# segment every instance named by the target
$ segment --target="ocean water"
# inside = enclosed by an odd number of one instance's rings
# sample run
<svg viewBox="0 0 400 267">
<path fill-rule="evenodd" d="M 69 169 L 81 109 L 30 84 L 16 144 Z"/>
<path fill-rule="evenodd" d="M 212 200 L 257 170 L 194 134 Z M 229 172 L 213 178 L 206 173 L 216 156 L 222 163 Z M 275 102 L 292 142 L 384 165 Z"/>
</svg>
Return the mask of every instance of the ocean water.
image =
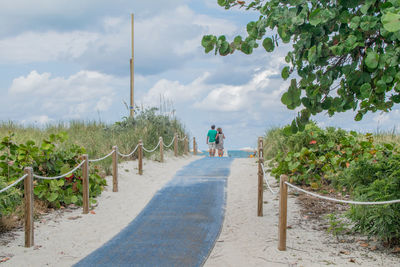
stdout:
<svg viewBox="0 0 400 267">
<path fill-rule="evenodd" d="M 255 152 L 252 152 L 240 150 L 226 150 L 228 151 L 224 154 L 226 155 L 226 153 L 228 157 L 235 158 L 246 158 L 253 157 L 255 156 Z M 208 156 L 209 154 L 209 152 L 207 151 L 201 151 L 203 152 L 198 152 L 198 155 L 203 156 Z M 217 152 L 216 155 L 217 157 Z"/>
<path fill-rule="evenodd" d="M 246 158 L 253 157 L 255 156 L 255 152 L 252 152 L 240 150 L 229 150 L 227 151 L 228 157 L 237 158 Z"/>
</svg>

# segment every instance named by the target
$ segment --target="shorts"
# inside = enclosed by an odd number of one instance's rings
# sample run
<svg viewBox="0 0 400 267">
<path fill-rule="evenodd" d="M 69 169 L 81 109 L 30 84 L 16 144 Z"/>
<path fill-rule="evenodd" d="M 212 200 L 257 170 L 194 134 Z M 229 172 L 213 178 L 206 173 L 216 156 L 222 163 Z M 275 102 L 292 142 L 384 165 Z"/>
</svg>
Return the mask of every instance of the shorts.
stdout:
<svg viewBox="0 0 400 267">
<path fill-rule="evenodd" d="M 218 143 L 220 144 L 216 144 L 216 149 L 221 150 L 225 149 L 224 148 L 223 143 Z"/>
<path fill-rule="evenodd" d="M 209 146 L 210 151 L 212 149 L 216 149 L 216 143 L 214 142 L 209 142 L 208 144 Z"/>
</svg>

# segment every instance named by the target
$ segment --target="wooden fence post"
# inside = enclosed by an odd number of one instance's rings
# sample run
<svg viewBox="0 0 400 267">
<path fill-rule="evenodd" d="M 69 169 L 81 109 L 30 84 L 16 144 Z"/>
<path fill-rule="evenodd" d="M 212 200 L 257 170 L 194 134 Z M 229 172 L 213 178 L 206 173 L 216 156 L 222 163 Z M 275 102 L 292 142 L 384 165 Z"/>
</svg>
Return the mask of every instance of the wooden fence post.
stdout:
<svg viewBox="0 0 400 267">
<path fill-rule="evenodd" d="M 193 139 L 193 155 L 197 155 L 196 140 L 194 136 Z"/>
<path fill-rule="evenodd" d="M 83 161 L 84 159 L 85 161 L 82 166 L 82 181 L 83 199 L 83 214 L 88 214 L 89 212 L 89 165 L 88 156 L 89 155 L 85 154 L 82 157 Z"/>
<path fill-rule="evenodd" d="M 174 146 L 174 156 L 177 157 L 178 155 L 178 135 L 179 134 L 175 133 Z"/>
<path fill-rule="evenodd" d="M 32 247 L 34 244 L 34 226 L 33 215 L 34 211 L 33 206 L 34 208 L 33 186 L 33 174 L 32 167 L 24 167 L 24 173 L 28 175 L 27 176 L 24 181 L 24 189 L 25 211 L 24 217 L 25 235 L 25 247 Z"/>
<path fill-rule="evenodd" d="M 184 141 L 184 152 L 187 156 L 188 152 L 188 140 L 187 136 L 185 136 Z"/>
<path fill-rule="evenodd" d="M 142 175 L 143 173 L 143 145 L 142 140 L 139 140 L 138 153 L 138 169 L 139 175 Z"/>
<path fill-rule="evenodd" d="M 258 139 L 258 202 L 257 215 L 259 216 L 263 216 L 263 193 L 264 179 L 264 175 L 262 167 L 263 161 L 263 139 L 264 138 L 260 137 Z"/>
<path fill-rule="evenodd" d="M 287 180 L 287 176 L 285 175 L 281 175 L 280 180 L 280 188 L 279 209 L 279 235 L 278 233 L 279 239 L 278 250 L 283 251 L 287 250 L 286 249 L 286 242 L 287 220 L 287 201 L 288 195 L 287 184 L 285 183 Z"/>
<path fill-rule="evenodd" d="M 112 156 L 112 166 L 113 184 L 113 192 L 118 192 L 118 148 L 117 146 L 113 146 L 112 148 L 114 151 L 114 152 Z"/>
<path fill-rule="evenodd" d="M 159 137 L 160 143 L 160 162 L 163 162 L 164 161 L 163 150 L 163 138 L 161 137 Z"/>
</svg>

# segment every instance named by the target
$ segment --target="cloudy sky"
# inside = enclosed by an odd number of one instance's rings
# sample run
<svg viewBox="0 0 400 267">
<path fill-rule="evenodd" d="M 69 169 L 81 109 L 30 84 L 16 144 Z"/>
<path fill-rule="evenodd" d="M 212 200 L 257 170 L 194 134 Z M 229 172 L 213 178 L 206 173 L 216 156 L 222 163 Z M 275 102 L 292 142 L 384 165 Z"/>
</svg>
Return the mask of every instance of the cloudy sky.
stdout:
<svg viewBox="0 0 400 267">
<path fill-rule="evenodd" d="M 10 120 L 26 124 L 42 125 L 61 121 L 78 120 L 99 120 L 111 123 L 119 120 L 128 115 L 124 102 L 129 103 L 129 60 L 131 56 L 131 34 L 130 13 L 135 13 L 135 104 L 144 107 L 160 107 L 160 102 L 169 104 L 168 111 L 175 109 L 175 114 L 185 125 L 190 134 L 197 137 L 201 149 L 206 148 L 205 141 L 206 132 L 212 123 L 222 127 L 227 137 L 226 148 L 232 149 L 256 145 L 256 137 L 264 134 L 267 129 L 290 123 L 296 113 L 287 109 L 279 101 L 288 84 L 281 79 L 280 72 L 285 65 L 284 58 L 288 48 L 283 46 L 268 54 L 261 49 L 250 56 L 239 53 L 225 57 L 216 56 L 212 53 L 206 55 L 200 44 L 204 34 L 226 34 L 228 38 L 243 33 L 248 21 L 258 19 L 256 13 L 233 10 L 227 11 L 217 5 L 217 0 L 113 0 L 2 0 L 0 6 L 0 121 Z M 343 128 L 374 132 L 378 130 L 391 130 L 398 125 L 399 107 L 389 114 L 373 114 L 366 116 L 362 122 L 354 122 L 352 113 L 346 113 L 330 118 L 325 114 L 312 118 L 323 126 L 339 126 Z"/>
</svg>

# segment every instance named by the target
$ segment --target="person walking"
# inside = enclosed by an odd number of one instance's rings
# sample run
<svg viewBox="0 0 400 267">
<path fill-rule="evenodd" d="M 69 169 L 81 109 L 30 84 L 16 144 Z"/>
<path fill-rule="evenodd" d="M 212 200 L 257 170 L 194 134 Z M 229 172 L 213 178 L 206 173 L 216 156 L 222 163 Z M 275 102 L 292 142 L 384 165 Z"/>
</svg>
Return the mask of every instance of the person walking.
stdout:
<svg viewBox="0 0 400 267">
<path fill-rule="evenodd" d="M 206 143 L 208 144 L 209 148 L 209 153 L 210 157 L 214 157 L 215 156 L 216 148 L 215 137 L 216 139 L 217 131 L 215 129 L 215 125 L 212 125 L 210 130 L 209 130 L 207 134 L 207 138 Z"/>
<path fill-rule="evenodd" d="M 224 142 L 225 136 L 223 132 L 222 133 L 222 128 L 218 127 L 220 128 L 217 128 L 216 143 L 216 148 L 218 151 L 218 155 L 219 157 L 223 157 L 224 151 Z"/>
</svg>

